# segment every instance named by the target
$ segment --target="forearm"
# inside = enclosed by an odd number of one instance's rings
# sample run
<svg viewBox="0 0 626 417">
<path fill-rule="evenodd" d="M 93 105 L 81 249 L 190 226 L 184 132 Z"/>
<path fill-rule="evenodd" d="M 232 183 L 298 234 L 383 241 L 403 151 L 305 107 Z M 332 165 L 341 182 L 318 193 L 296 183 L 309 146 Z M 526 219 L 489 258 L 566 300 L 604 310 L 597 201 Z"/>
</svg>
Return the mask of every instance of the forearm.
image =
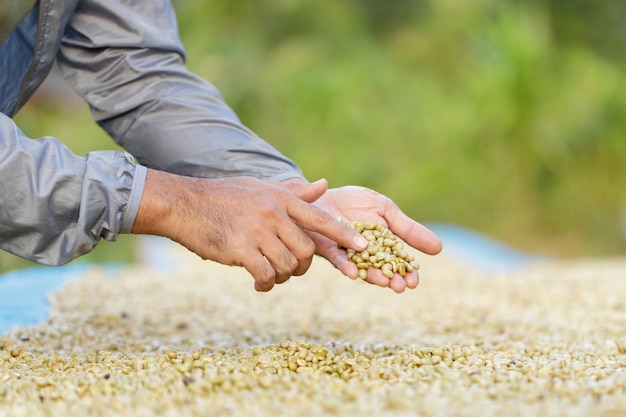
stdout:
<svg viewBox="0 0 626 417">
<path fill-rule="evenodd" d="M 92 250 L 101 238 L 113 241 L 126 228 L 128 233 L 134 219 L 143 184 L 135 184 L 135 194 L 132 193 L 134 183 L 141 182 L 142 168 L 137 168 L 129 155 L 111 151 L 91 153 L 85 158 L 77 156 L 57 140 L 49 137 L 33 140 L 24 136 L 8 117 L 0 115 L 0 182 L 2 201 L 0 205 L 0 248 L 19 256 L 42 264 L 60 265 Z"/>
<path fill-rule="evenodd" d="M 136 157 L 141 164 L 151 168 L 187 176 L 211 178 L 222 178 L 228 176 L 249 176 L 276 181 L 302 176 L 298 166 L 244 126 L 213 85 L 189 72 L 185 66 L 183 49 L 177 34 L 174 12 L 167 0 L 131 3 L 112 0 L 82 0 L 60 50 L 59 63 L 62 71 L 75 90 L 90 104 L 94 118 L 116 141 Z M 111 18 L 108 22 L 95 17 L 104 13 Z"/>
</svg>

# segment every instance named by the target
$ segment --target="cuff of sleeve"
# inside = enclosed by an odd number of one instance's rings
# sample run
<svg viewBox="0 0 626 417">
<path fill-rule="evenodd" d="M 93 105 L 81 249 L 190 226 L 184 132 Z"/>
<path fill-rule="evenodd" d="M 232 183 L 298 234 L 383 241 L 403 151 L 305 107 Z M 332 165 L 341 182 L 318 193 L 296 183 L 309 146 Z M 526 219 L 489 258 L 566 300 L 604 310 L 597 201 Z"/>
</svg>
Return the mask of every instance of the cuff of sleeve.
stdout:
<svg viewBox="0 0 626 417">
<path fill-rule="evenodd" d="M 281 182 L 286 181 L 292 179 L 301 179 L 306 181 L 306 179 L 301 173 L 297 172 L 286 172 L 271 176 L 268 180 L 276 182 Z"/>
<path fill-rule="evenodd" d="M 146 180 L 147 168 L 144 166 L 136 164 L 136 167 L 129 199 L 122 221 L 120 232 L 122 234 L 129 234 L 131 231 L 138 211 Z"/>
</svg>

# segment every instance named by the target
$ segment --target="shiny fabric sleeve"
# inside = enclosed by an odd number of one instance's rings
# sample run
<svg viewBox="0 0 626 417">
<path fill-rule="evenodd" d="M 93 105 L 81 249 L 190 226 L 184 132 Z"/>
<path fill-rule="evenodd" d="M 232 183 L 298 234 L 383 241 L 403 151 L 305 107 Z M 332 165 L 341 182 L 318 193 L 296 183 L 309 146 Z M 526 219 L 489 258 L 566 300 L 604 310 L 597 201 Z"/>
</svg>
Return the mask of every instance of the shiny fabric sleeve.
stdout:
<svg viewBox="0 0 626 417">
<path fill-rule="evenodd" d="M 94 118 L 118 143 L 135 156 L 140 163 L 148 167 L 183 175 L 201 177 L 217 177 L 245 175 L 277 181 L 290 178 L 303 178 L 298 166 L 244 126 L 234 113 L 224 102 L 218 91 L 213 85 L 189 72 L 185 65 L 183 48 L 178 37 L 175 14 L 169 0 L 138 1 L 130 0 L 81 0 L 65 34 L 59 56 L 60 67 L 65 77 L 79 94 L 89 103 Z"/>
<path fill-rule="evenodd" d="M 75 155 L 59 141 L 49 136 L 35 140 L 28 138 L 19 130 L 11 119 L 0 113 L 0 194 L 2 198 L 0 206 L 0 248 L 21 257 L 46 265 L 60 265 L 92 250 L 101 238 L 112 241 L 116 240 L 120 233 L 129 232 L 137 212 L 145 179 L 146 168 L 136 165 L 130 154 L 113 151 L 102 151 L 90 153 L 86 158 Z"/>
</svg>

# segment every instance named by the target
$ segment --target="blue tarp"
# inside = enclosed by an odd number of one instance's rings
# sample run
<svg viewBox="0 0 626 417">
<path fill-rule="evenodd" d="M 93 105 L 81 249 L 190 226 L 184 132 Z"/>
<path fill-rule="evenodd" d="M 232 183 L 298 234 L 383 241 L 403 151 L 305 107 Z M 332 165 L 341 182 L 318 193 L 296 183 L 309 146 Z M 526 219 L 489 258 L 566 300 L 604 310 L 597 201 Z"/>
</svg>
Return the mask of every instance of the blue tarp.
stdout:
<svg viewBox="0 0 626 417">
<path fill-rule="evenodd" d="M 47 318 L 50 306 L 47 295 L 60 291 L 69 280 L 81 277 L 87 269 L 96 265 L 80 261 L 60 267 L 51 267 L 37 266 L 9 272 L 0 276 L 0 335 L 19 325 L 26 325 L 40 322 Z M 120 268 L 122 264 L 116 263 L 98 264 L 104 271 L 110 273 Z"/>
<path fill-rule="evenodd" d="M 59 291 L 71 277 L 79 276 L 87 267 L 85 263 L 59 267 L 34 267 L 13 271 L 0 276 L 0 335 L 17 325 L 25 325 L 40 322 L 48 316 L 49 304 L 45 295 Z"/>
<path fill-rule="evenodd" d="M 438 235 L 442 241 L 444 248 L 442 254 L 455 259 L 473 268 L 490 273 L 505 272 L 517 269 L 531 262 L 544 261 L 552 258 L 545 256 L 523 252 L 480 233 L 460 226 L 448 224 L 427 224 L 428 228 Z"/>
</svg>

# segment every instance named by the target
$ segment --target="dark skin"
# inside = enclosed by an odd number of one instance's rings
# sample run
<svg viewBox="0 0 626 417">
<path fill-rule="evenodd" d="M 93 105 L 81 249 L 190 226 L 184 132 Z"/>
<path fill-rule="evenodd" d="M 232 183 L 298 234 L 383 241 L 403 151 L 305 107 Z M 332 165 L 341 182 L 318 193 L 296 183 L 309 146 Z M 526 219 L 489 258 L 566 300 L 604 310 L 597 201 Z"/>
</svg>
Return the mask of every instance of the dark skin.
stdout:
<svg viewBox="0 0 626 417">
<path fill-rule="evenodd" d="M 357 276 L 357 267 L 345 258 L 345 253 L 338 245 L 358 251 L 364 250 L 368 243 L 357 233 L 335 218 L 354 219 L 383 223 L 409 244 L 426 253 L 435 254 L 441 250 L 441 242 L 432 232 L 407 217 L 386 197 L 362 187 L 346 187 L 329 190 L 326 180 L 309 183 L 298 178 L 280 183 L 248 177 L 233 177 L 217 179 L 205 179 L 186 177 L 149 169 L 141 202 L 131 233 L 156 235 L 167 237 L 181 244 L 202 258 L 228 265 L 242 266 L 253 276 L 257 291 L 268 291 L 293 276 L 303 275 L 308 269 L 315 254 L 323 256 L 343 273 L 353 279 Z M 397 292 L 416 287 L 419 281 L 417 271 L 402 278 L 399 274 L 390 280 L 373 268 L 369 272 L 368 282 L 383 286 L 388 286 Z"/>
</svg>

